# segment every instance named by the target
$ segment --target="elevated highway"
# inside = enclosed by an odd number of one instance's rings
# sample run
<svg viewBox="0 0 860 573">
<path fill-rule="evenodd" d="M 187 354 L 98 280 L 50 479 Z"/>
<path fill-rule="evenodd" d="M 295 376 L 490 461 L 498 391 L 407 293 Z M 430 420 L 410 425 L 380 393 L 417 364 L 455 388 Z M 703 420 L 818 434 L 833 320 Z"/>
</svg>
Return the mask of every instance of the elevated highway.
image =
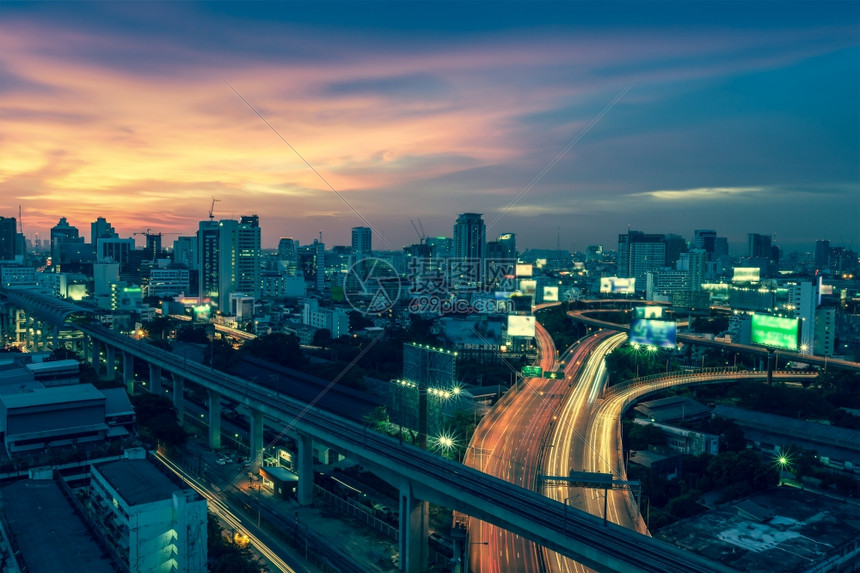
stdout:
<svg viewBox="0 0 860 573">
<path fill-rule="evenodd" d="M 664 543 L 659 542 L 582 512 L 566 511 L 564 505 L 528 490 L 367 429 L 361 425 L 323 411 L 310 404 L 303 404 L 246 380 L 213 370 L 99 326 L 79 325 L 80 330 L 95 341 L 127 356 L 147 361 L 156 368 L 173 374 L 174 378 L 203 386 L 210 391 L 210 432 L 220 414 L 217 410 L 221 396 L 245 405 L 254 413 L 252 423 L 252 446 L 261 450 L 262 418 L 280 421 L 284 429 L 294 430 L 299 436 L 299 498 L 307 504 L 311 498 L 312 476 L 310 458 L 312 439 L 357 458 L 400 490 L 401 561 L 407 571 L 420 571 L 426 555 L 426 502 L 432 502 L 496 525 L 600 571 L 620 571 L 687 572 L 720 570 L 719 566 Z"/>
</svg>

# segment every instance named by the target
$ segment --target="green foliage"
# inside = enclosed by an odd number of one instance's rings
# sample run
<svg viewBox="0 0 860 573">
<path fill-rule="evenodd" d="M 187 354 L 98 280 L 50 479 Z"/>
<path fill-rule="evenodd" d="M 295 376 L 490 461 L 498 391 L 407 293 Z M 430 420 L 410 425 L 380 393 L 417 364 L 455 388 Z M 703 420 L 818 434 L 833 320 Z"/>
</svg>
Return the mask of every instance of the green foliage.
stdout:
<svg viewBox="0 0 860 573">
<path fill-rule="evenodd" d="M 201 344 L 207 344 L 211 341 L 207 331 L 207 327 L 203 325 L 186 325 L 176 330 L 176 340 L 182 342 Z"/>
<path fill-rule="evenodd" d="M 693 319 L 693 329 L 699 333 L 710 333 L 716 335 L 726 331 L 728 328 L 729 318 L 722 316 L 715 316 L 713 317 L 697 317 Z"/>
<path fill-rule="evenodd" d="M 314 333 L 311 345 L 321 347 L 328 347 L 332 341 L 332 337 L 330 331 L 323 329 L 319 329 Z"/>
<path fill-rule="evenodd" d="M 207 550 L 209 562 L 209 571 L 213 573 L 260 573 L 261 565 L 247 546 L 243 547 L 235 543 L 227 538 L 217 519 L 213 514 L 209 512 L 207 526 Z"/>
<path fill-rule="evenodd" d="M 306 358 L 303 354 L 297 337 L 288 334 L 278 333 L 272 333 L 249 341 L 243 345 L 241 351 L 261 359 L 291 368 L 299 368 L 306 363 Z"/>
<path fill-rule="evenodd" d="M 663 430 L 653 424 L 643 425 L 632 423 L 626 424 L 627 434 L 627 439 L 624 441 L 627 448 L 633 450 L 647 450 L 649 445 L 660 446 L 665 446 L 667 442 L 666 435 Z"/>
<path fill-rule="evenodd" d="M 363 417 L 363 421 L 374 430 L 383 431 L 387 430 L 389 422 L 389 417 L 386 406 L 382 405 L 377 407 Z"/>
<path fill-rule="evenodd" d="M 50 355 L 45 361 L 56 361 L 67 360 L 71 359 L 74 360 L 79 360 L 79 357 L 77 353 L 64 347 L 60 347 L 53 350 Z"/>
<path fill-rule="evenodd" d="M 204 347 L 203 356 L 203 363 L 223 372 L 230 372 L 238 365 L 240 358 L 227 339 L 219 338 L 212 341 Z"/>
<path fill-rule="evenodd" d="M 574 321 L 567 315 L 568 305 L 564 303 L 560 305 L 539 310 L 536 314 L 537 321 L 546 329 L 552 338 L 558 350 L 564 350 L 586 334 L 586 327 L 582 324 Z"/>
<path fill-rule="evenodd" d="M 130 398 L 135 411 L 138 432 L 143 438 L 151 440 L 170 448 L 182 445 L 187 441 L 187 435 L 177 421 L 177 411 L 168 397 L 145 393 L 131 396 Z"/>
<path fill-rule="evenodd" d="M 146 337 L 151 340 L 165 340 L 172 327 L 171 324 L 170 319 L 160 316 L 156 316 L 152 321 L 144 323 L 141 329 L 143 330 Z"/>
<path fill-rule="evenodd" d="M 717 416 L 705 419 L 700 422 L 698 429 L 704 432 L 719 436 L 719 451 L 723 452 L 727 451 L 738 452 L 746 449 L 746 441 L 743 431 L 733 420 Z"/>
<path fill-rule="evenodd" d="M 350 332 L 355 332 L 374 325 L 373 321 L 360 312 L 354 310 L 348 313 L 349 328 Z"/>
</svg>

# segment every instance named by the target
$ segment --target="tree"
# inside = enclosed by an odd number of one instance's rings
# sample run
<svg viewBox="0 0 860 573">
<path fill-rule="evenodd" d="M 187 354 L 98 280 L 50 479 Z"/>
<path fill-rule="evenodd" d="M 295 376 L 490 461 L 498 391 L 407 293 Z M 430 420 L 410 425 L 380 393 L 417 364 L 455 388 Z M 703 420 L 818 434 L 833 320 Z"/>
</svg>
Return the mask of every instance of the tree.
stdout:
<svg viewBox="0 0 860 573">
<path fill-rule="evenodd" d="M 170 399 L 166 397 L 147 393 L 130 396 L 134 408 L 138 431 L 142 437 L 150 439 L 160 444 L 170 448 L 182 445 L 187 440 L 187 436 L 177 421 L 177 412 Z"/>
<path fill-rule="evenodd" d="M 290 368 L 298 368 L 306 363 L 306 358 L 303 354 L 297 337 L 291 334 L 273 333 L 252 340 L 243 345 L 241 351 L 261 359 L 269 361 Z"/>
<path fill-rule="evenodd" d="M 369 319 L 363 314 L 354 310 L 348 313 L 349 329 L 350 332 L 355 332 L 363 329 L 374 325 L 373 321 Z"/>
<path fill-rule="evenodd" d="M 311 345 L 321 347 L 327 347 L 331 344 L 332 340 L 331 332 L 326 329 L 320 329 L 316 331 L 315 330 L 311 344 Z"/>
<path fill-rule="evenodd" d="M 61 346 L 61 347 L 54 349 L 46 360 L 47 361 L 75 360 L 79 360 L 78 354 L 66 348 Z"/>
<path fill-rule="evenodd" d="M 374 430 L 380 431 L 384 431 L 387 429 L 389 422 L 389 417 L 386 406 L 380 405 L 363 417 L 363 421 Z"/>
</svg>

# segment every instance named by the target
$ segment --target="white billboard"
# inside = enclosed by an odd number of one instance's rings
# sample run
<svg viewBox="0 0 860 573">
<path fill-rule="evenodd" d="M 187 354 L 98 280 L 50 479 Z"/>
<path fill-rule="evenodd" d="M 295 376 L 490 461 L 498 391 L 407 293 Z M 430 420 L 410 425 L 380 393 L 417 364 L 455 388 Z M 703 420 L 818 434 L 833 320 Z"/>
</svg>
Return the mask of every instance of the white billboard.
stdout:
<svg viewBox="0 0 860 573">
<path fill-rule="evenodd" d="M 635 290 L 635 278 L 603 277 L 600 280 L 600 293 L 609 294 L 613 293 L 618 294 L 633 294 Z"/>
<path fill-rule="evenodd" d="M 559 288 L 556 286 L 545 286 L 543 289 L 543 302 L 557 302 L 559 299 Z"/>
<path fill-rule="evenodd" d="M 536 321 L 534 316 L 510 315 L 509 314 L 507 332 L 508 336 L 512 336 L 535 337 L 535 327 Z"/>
<path fill-rule="evenodd" d="M 732 281 L 733 283 L 740 282 L 760 282 L 760 269 L 757 267 L 734 267 Z"/>
<path fill-rule="evenodd" d="M 533 274 L 533 266 L 530 264 L 516 264 L 516 277 L 531 277 Z"/>
<path fill-rule="evenodd" d="M 537 281 L 532 279 L 526 280 L 519 280 L 519 289 L 521 294 L 525 296 L 530 296 L 534 297 L 536 291 L 537 285 Z"/>
</svg>

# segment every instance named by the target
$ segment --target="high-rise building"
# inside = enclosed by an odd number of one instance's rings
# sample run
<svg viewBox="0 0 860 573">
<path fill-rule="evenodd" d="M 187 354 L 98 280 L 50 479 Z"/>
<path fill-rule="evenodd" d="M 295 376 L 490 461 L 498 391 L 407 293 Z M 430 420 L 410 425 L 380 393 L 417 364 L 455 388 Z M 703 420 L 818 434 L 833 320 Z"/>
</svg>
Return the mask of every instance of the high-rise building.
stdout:
<svg viewBox="0 0 860 573">
<path fill-rule="evenodd" d="M 259 225 L 259 217 L 255 215 L 241 217 L 237 230 L 236 241 L 237 241 L 236 286 L 235 292 L 259 298 L 260 288 L 261 229 Z"/>
<path fill-rule="evenodd" d="M 352 238 L 351 242 L 352 252 L 357 261 L 370 255 L 372 251 L 372 229 L 368 227 L 354 227 L 352 230 Z"/>
<path fill-rule="evenodd" d="M 829 269 L 830 265 L 830 260 L 832 251 L 829 240 L 817 240 L 815 248 L 815 265 L 816 269 Z"/>
<path fill-rule="evenodd" d="M 709 253 L 714 253 L 714 246 L 717 236 L 716 230 L 694 230 L 694 238 L 690 247 L 697 249 L 701 249 Z"/>
<path fill-rule="evenodd" d="M 431 252 L 431 256 L 441 259 L 444 259 L 452 257 L 454 252 L 452 239 L 447 237 L 443 237 L 428 237 L 425 242 L 426 245 L 430 246 Z"/>
<path fill-rule="evenodd" d="M 666 266 L 674 266 L 682 254 L 688 252 L 687 242 L 682 236 L 674 234 L 668 234 L 664 236 L 664 242 L 666 246 L 665 263 Z"/>
<path fill-rule="evenodd" d="M 815 326 L 815 317 L 818 304 L 818 289 L 816 284 L 808 281 L 787 284 L 788 294 L 787 309 L 796 317 L 800 319 L 800 347 L 806 351 L 810 351 L 814 348 Z"/>
<path fill-rule="evenodd" d="M 750 233 L 748 236 L 748 257 L 751 259 L 756 259 L 760 258 L 768 260 L 771 260 L 772 254 L 772 239 L 771 235 L 763 235 L 754 233 Z"/>
<path fill-rule="evenodd" d="M 453 236 L 454 258 L 461 267 L 453 272 L 452 280 L 456 286 L 476 286 L 482 283 L 483 275 L 483 268 L 485 263 L 486 235 L 486 228 L 481 214 L 473 213 L 464 213 L 459 215 L 453 229 Z"/>
<path fill-rule="evenodd" d="M 77 228 L 69 224 L 65 217 L 62 217 L 56 225 L 50 230 L 51 250 L 51 255 L 55 265 L 60 261 L 60 245 L 67 240 L 79 238 L 79 232 Z"/>
<path fill-rule="evenodd" d="M 645 277 L 647 272 L 658 270 L 666 265 L 666 246 L 663 234 L 646 234 L 640 231 L 628 231 L 628 233 L 619 235 L 617 261 L 617 276 L 624 278 L 636 278 L 636 290 L 645 290 Z"/>
<path fill-rule="evenodd" d="M 498 236 L 496 241 L 500 246 L 502 258 L 515 260 L 518 258 L 518 254 L 516 242 L 516 234 L 512 233 L 503 233 Z"/>
<path fill-rule="evenodd" d="M 97 245 L 97 240 L 103 238 L 118 238 L 119 236 L 109 222 L 103 217 L 99 217 L 97 220 L 91 223 L 91 242 L 93 245 Z"/>
<path fill-rule="evenodd" d="M 314 248 L 314 256 L 316 281 L 315 282 L 317 291 L 321 291 L 324 289 L 325 281 L 325 244 L 315 239 L 313 244 Z"/>
<path fill-rule="evenodd" d="M 299 242 L 291 238 L 281 238 L 278 245 L 278 258 L 280 262 L 281 270 L 290 276 L 295 276 L 298 264 L 298 252 Z"/>
<path fill-rule="evenodd" d="M 240 220 L 200 221 L 198 233 L 198 257 L 199 291 L 201 299 L 208 298 L 224 312 L 228 311 L 227 307 L 231 294 L 241 294 L 258 297 L 260 286 L 260 265 L 261 235 L 258 216 L 243 216 Z"/>
<path fill-rule="evenodd" d="M 22 254 L 18 252 L 17 223 L 15 218 L 9 218 L 0 216 L 0 261 L 14 261 L 17 255 Z"/>
<path fill-rule="evenodd" d="M 195 270 L 198 268 L 197 251 L 197 236 L 180 236 L 173 242 L 173 263 L 184 265 L 191 270 Z"/>
</svg>

